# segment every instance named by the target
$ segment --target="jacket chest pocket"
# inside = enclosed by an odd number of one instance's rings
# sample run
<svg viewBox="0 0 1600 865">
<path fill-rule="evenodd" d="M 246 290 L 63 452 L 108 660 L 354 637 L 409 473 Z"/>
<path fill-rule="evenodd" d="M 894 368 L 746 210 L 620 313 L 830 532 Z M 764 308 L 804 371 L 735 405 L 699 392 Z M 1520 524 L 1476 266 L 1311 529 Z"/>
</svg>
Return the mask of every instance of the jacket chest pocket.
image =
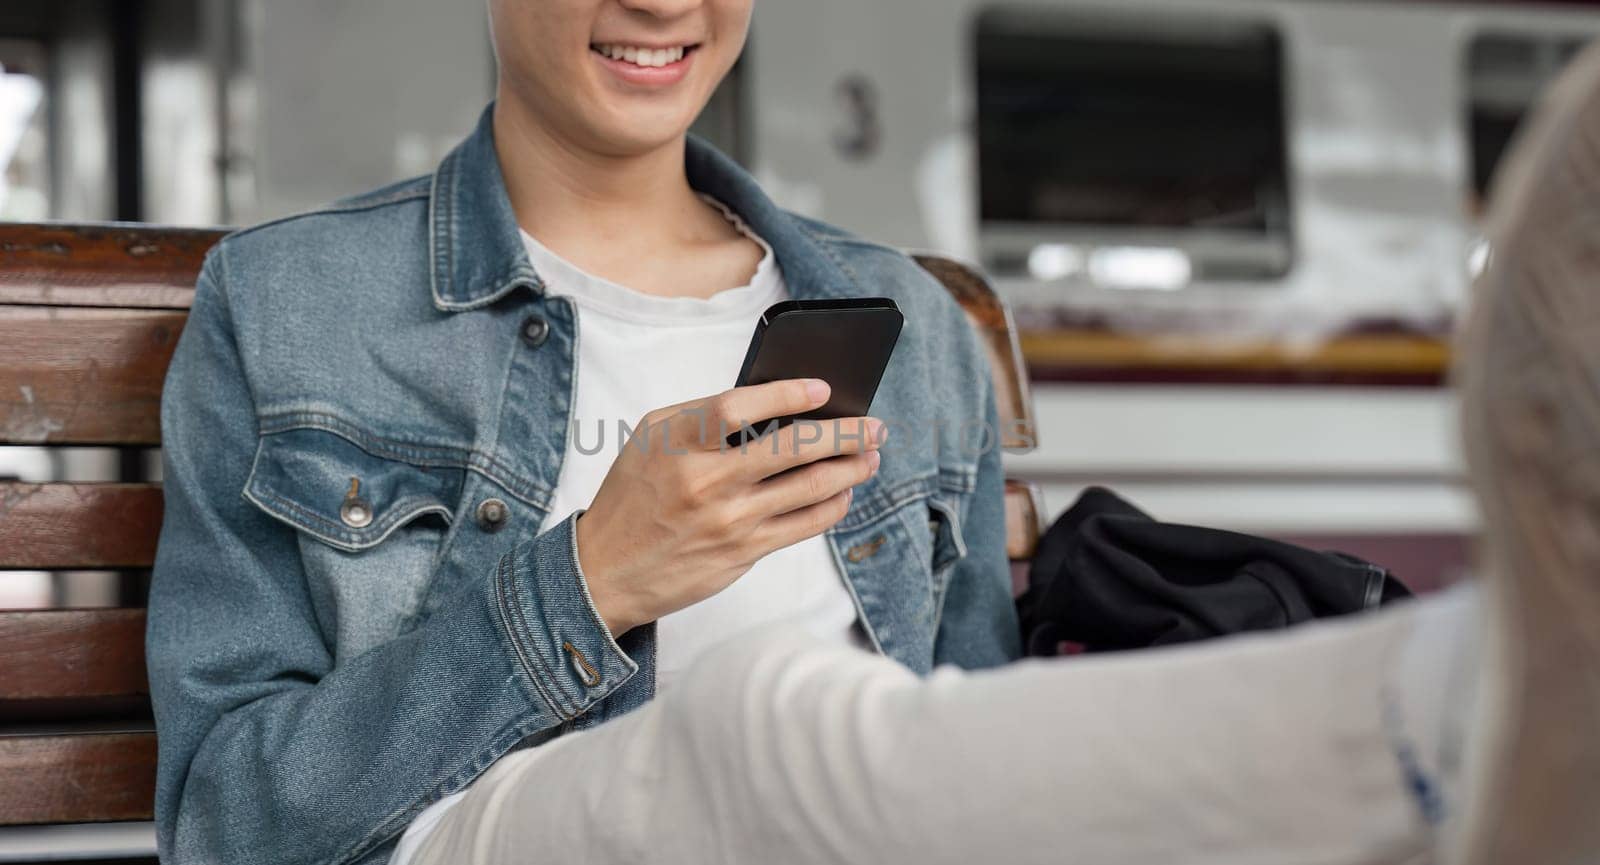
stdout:
<svg viewBox="0 0 1600 865">
<path fill-rule="evenodd" d="M 883 559 L 894 559 L 929 578 L 935 592 L 941 591 L 950 570 L 967 553 L 960 523 L 958 500 L 941 492 L 917 496 L 896 506 L 882 516 L 860 520 L 860 526 L 852 525 L 842 539 L 845 560 L 852 564 L 863 564 L 880 559 L 880 553 L 889 552 Z M 868 527 L 874 525 L 897 528 L 874 530 Z"/>
<path fill-rule="evenodd" d="M 243 497 L 297 531 L 302 562 L 318 620 L 337 658 L 349 658 L 398 635 L 419 609 L 449 531 L 465 471 L 369 452 L 343 436 L 317 428 L 295 428 L 262 435 Z"/>
</svg>

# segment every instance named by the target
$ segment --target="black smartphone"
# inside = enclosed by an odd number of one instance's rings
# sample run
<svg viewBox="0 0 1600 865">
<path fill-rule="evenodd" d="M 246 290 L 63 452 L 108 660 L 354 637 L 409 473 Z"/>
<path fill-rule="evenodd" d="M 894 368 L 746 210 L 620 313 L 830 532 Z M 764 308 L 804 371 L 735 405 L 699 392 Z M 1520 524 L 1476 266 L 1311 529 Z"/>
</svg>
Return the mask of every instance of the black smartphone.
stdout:
<svg viewBox="0 0 1600 865">
<path fill-rule="evenodd" d="M 734 386 L 756 385 L 782 379 L 819 378 L 831 385 L 830 399 L 821 407 L 801 414 L 774 419 L 748 419 L 758 434 L 790 424 L 797 419 L 821 420 L 866 415 L 901 332 L 904 317 L 892 299 L 884 297 L 836 299 L 788 300 L 769 306 L 758 323 Z M 740 429 L 727 438 L 728 445 L 738 446 L 746 432 Z"/>
</svg>

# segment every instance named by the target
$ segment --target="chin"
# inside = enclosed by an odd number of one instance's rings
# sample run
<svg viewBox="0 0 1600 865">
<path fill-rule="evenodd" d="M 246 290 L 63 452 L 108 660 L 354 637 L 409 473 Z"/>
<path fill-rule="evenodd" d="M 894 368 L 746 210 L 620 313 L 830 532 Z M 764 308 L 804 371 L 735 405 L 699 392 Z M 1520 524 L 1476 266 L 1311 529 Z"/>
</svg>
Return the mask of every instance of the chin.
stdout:
<svg viewBox="0 0 1600 865">
<path fill-rule="evenodd" d="M 593 138 L 602 145 L 604 151 L 614 156 L 627 156 L 650 152 L 682 140 L 692 123 L 692 116 L 683 111 L 658 112 L 660 111 L 614 111 L 606 119 L 591 126 Z"/>
</svg>

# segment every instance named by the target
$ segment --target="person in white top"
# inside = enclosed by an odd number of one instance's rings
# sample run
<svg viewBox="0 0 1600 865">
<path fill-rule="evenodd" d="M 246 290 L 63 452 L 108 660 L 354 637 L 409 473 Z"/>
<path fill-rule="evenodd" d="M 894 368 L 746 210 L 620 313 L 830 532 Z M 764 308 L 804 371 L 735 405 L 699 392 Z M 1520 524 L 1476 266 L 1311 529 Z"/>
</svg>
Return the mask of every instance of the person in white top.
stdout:
<svg viewBox="0 0 1600 865">
<path fill-rule="evenodd" d="M 579 270 L 524 231 L 523 238 L 531 262 L 552 295 L 570 297 L 577 307 L 580 328 L 573 421 L 554 498 L 540 531 L 576 511 L 589 507 L 637 419 L 661 405 L 686 402 L 731 386 L 730 373 L 740 367 L 757 320 L 766 308 L 790 296 L 772 249 L 719 201 L 704 198 L 741 233 L 764 251 L 747 285 L 722 290 L 708 298 L 670 297 L 643 293 Z M 800 628 L 825 643 L 867 649 L 853 601 L 822 534 L 766 554 L 732 585 L 715 595 L 656 619 L 655 689 L 660 694 L 671 690 L 680 672 L 709 647 L 741 631 L 779 623 Z M 465 790 L 430 806 L 412 822 L 395 865 L 402 865 L 445 813 L 465 795 Z"/>
<path fill-rule="evenodd" d="M 646 294 L 580 271 L 524 232 L 530 259 L 552 295 L 570 296 L 577 306 L 580 328 L 573 423 L 552 505 L 540 529 L 557 523 L 576 510 L 589 507 L 628 435 L 628 423 L 663 405 L 690 401 L 732 386 L 731 372 L 739 369 L 756 323 L 766 308 L 789 297 L 782 272 L 770 247 L 721 204 L 708 199 L 738 230 L 760 245 L 764 253 L 747 285 L 724 290 L 706 299 Z M 717 594 L 656 619 L 655 681 L 658 693 L 670 689 L 676 676 L 704 649 L 737 631 L 781 621 L 800 626 L 824 640 L 866 648 L 854 603 L 823 536 L 815 535 L 761 557 L 741 578 Z"/>
<path fill-rule="evenodd" d="M 766 519 L 790 534 L 751 530 L 733 541 L 662 502 L 711 507 L 650 459 L 601 447 L 596 426 L 572 437 L 551 518 L 581 509 L 576 547 L 596 607 L 613 633 L 657 621 L 662 664 L 657 698 L 621 718 L 503 756 L 465 789 L 427 809 L 408 829 L 392 861 L 414 865 L 661 862 L 1096 863 L 1337 863 L 1417 861 L 1438 850 L 1500 862 L 1541 818 L 1526 806 L 1510 811 L 1522 824 L 1495 823 L 1484 778 L 1526 778 L 1531 768 L 1558 779 L 1546 793 L 1562 837 L 1537 836 L 1531 865 L 1597 860 L 1600 840 L 1573 809 L 1600 790 L 1592 731 L 1600 727 L 1593 627 L 1571 644 L 1570 665 L 1540 667 L 1541 694 L 1566 681 L 1578 701 L 1556 713 L 1518 712 L 1507 656 L 1478 667 L 1479 617 L 1493 617 L 1489 652 L 1505 652 L 1507 625 L 1517 614 L 1526 657 L 1549 659 L 1531 608 L 1576 632 L 1561 603 L 1519 607 L 1505 599 L 1568 597 L 1590 611 L 1597 601 L 1594 572 L 1563 584 L 1552 569 L 1534 565 L 1486 604 L 1471 586 L 1403 607 L 1262 636 L 1107 658 L 1022 662 L 976 674 L 945 667 L 922 679 L 883 656 L 859 651 L 848 592 L 814 540 L 878 463 L 870 451 L 814 463 L 810 501 L 789 500 Z M 506 185 L 536 270 L 579 309 L 577 424 L 604 424 L 726 389 L 759 308 L 783 295 L 783 280 L 763 243 L 685 183 L 682 142 L 689 124 L 742 47 L 753 0 L 490 0 L 501 82 L 495 128 Z M 1561 755 L 1531 749 L 1521 777 L 1492 760 L 1518 733 L 1504 719 L 1575 721 L 1589 732 Z M 1453 747 L 1470 731 L 1480 761 L 1461 781 Z M 1600 421 L 1573 417 L 1588 445 L 1600 443 Z M 1491 536 L 1515 549 L 1519 524 L 1502 522 Z M 804 532 L 782 518 L 796 508 L 809 513 Z M 1578 367 L 1592 375 L 1600 360 L 1590 349 Z M 1487 716 L 1497 740 L 1463 717 Z M 1594 512 L 1565 514 L 1575 532 Z M 749 491 L 724 477 L 728 496 Z M 733 398 L 760 403 L 756 388 Z"/>
</svg>

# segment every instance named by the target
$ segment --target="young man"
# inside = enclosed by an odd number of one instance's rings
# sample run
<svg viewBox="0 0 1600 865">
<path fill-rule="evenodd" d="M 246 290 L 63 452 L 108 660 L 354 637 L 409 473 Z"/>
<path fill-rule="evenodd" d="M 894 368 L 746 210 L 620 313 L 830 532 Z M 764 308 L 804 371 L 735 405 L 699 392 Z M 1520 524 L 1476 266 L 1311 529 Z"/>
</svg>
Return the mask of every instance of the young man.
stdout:
<svg viewBox="0 0 1600 865">
<path fill-rule="evenodd" d="M 158 818 L 164 862 L 561 862 L 1384 861 L 1423 854 L 1454 809 L 1518 787 L 1518 774 L 1459 789 L 1448 756 L 1474 684 L 1475 592 L 1292 632 L 1110 659 L 1020 663 L 1004 555 L 999 456 L 914 431 L 996 419 L 984 354 L 946 293 L 901 254 L 777 209 L 746 173 L 685 132 L 743 46 L 752 0 L 490 0 L 500 87 L 479 128 L 428 177 L 228 237 L 209 255 L 164 396 L 166 514 L 150 604 L 149 659 L 161 748 Z M 802 411 L 826 399 L 826 383 L 792 381 L 727 391 L 759 312 L 777 299 L 891 295 L 908 323 L 869 417 L 806 442 L 791 427 L 775 450 L 726 451 L 693 430 Z M 1523 640 L 1569 627 L 1586 700 L 1482 742 L 1512 744 L 1553 723 L 1594 722 L 1594 646 L 1576 630 L 1595 587 L 1561 576 L 1593 573 L 1590 558 L 1520 569 L 1517 598 L 1537 600 L 1558 584 L 1577 602 L 1554 608 L 1502 601 L 1495 611 L 1554 617 Z M 1595 755 L 1570 749 L 1555 801 L 1594 793 Z M 596 446 L 595 429 L 640 419 L 662 447 Z M 1576 846 L 1546 854 L 1595 850 L 1593 829 L 1573 819 L 1548 836 Z M 1491 479 L 1501 476 L 1502 439 L 1479 437 Z M 1470 851 L 1504 851 L 1518 835 L 1471 835 Z M 1563 359 L 1596 368 L 1590 344 L 1565 343 Z M 1517 523 L 1501 519 L 1498 549 L 1519 552 Z M 1575 447 L 1600 434 L 1593 420 L 1563 430 Z M 1550 771 L 1557 754 L 1523 752 L 1524 769 Z M 1519 356 L 1530 372 L 1550 358 Z"/>
</svg>

